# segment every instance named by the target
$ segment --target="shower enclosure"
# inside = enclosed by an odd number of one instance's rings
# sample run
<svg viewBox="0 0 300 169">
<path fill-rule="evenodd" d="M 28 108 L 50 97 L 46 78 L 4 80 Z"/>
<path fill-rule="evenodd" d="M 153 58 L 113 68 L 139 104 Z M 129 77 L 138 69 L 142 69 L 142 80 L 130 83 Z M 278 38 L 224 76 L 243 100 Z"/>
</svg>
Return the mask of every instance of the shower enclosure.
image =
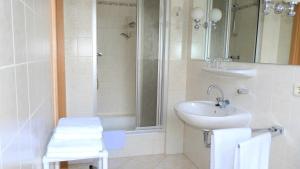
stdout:
<svg viewBox="0 0 300 169">
<path fill-rule="evenodd" d="M 97 40 L 96 38 L 97 48 L 96 66 L 97 82 L 97 105 L 96 114 L 102 117 L 103 125 L 106 130 L 120 129 L 124 130 L 147 129 L 160 128 L 162 124 L 165 80 L 164 76 L 166 68 L 165 51 L 164 45 L 166 16 L 164 0 L 122 0 L 118 1 L 112 0 L 97 0 L 96 10 Z"/>
</svg>

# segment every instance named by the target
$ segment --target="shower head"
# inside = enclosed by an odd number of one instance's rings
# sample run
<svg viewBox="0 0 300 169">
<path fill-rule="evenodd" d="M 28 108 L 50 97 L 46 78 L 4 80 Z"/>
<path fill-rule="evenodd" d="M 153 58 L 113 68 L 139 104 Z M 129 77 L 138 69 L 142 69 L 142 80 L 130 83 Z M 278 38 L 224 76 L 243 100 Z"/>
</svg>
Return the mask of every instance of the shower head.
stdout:
<svg viewBox="0 0 300 169">
<path fill-rule="evenodd" d="M 121 33 L 120 35 L 125 38 L 128 39 L 130 38 L 130 35 L 125 33 Z"/>
</svg>

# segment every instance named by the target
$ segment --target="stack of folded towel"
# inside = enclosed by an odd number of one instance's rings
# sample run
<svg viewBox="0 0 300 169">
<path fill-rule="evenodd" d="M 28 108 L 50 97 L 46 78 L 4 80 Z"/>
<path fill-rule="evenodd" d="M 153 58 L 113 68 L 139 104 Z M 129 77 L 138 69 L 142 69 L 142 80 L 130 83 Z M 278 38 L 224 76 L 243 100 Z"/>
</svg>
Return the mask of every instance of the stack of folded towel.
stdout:
<svg viewBox="0 0 300 169">
<path fill-rule="evenodd" d="M 103 150 L 103 145 L 102 138 L 103 128 L 100 119 L 97 117 L 88 117 L 84 118 L 80 117 L 81 118 L 64 118 L 60 119 L 56 129 L 55 130 L 53 136 L 50 141 L 48 145 L 47 152 L 47 158 L 67 158 L 74 159 L 82 157 L 90 157 L 97 156 L 98 153 Z"/>
<path fill-rule="evenodd" d="M 214 130 L 212 135 L 211 150 L 211 169 L 268 169 L 270 149 L 271 143 L 271 133 L 266 133 L 255 137 L 251 137 L 252 133 L 250 128 L 241 128 L 239 129 L 228 129 Z"/>
</svg>

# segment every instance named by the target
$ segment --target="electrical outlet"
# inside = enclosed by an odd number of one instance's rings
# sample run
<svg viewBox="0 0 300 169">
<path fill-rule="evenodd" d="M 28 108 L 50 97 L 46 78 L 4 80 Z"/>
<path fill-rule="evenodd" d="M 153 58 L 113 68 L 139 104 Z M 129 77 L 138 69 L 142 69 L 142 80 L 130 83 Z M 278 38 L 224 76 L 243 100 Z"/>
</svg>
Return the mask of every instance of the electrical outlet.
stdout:
<svg viewBox="0 0 300 169">
<path fill-rule="evenodd" d="M 295 96 L 299 96 L 300 98 L 300 82 L 299 84 L 295 84 L 294 87 L 294 94 Z"/>
</svg>

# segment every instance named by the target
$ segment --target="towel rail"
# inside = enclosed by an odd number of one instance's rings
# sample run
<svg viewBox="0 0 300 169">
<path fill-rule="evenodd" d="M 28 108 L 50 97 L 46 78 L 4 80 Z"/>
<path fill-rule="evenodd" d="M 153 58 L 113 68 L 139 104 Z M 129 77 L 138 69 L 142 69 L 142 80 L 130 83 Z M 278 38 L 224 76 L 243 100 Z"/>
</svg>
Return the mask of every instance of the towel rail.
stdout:
<svg viewBox="0 0 300 169">
<path fill-rule="evenodd" d="M 273 126 L 269 128 L 256 129 L 252 129 L 252 132 L 256 133 L 269 132 L 272 134 L 272 137 L 278 136 L 283 134 L 284 132 L 284 128 L 280 126 Z"/>
<path fill-rule="evenodd" d="M 284 131 L 284 128 L 281 126 L 273 126 L 269 128 L 264 128 L 252 129 L 252 131 L 254 134 L 258 134 L 262 133 L 269 132 L 271 133 L 272 137 L 277 137 L 275 136 L 283 135 Z M 210 148 L 211 144 L 211 140 L 212 130 L 204 130 L 203 133 L 204 138 L 204 142 L 207 148 Z"/>
</svg>

